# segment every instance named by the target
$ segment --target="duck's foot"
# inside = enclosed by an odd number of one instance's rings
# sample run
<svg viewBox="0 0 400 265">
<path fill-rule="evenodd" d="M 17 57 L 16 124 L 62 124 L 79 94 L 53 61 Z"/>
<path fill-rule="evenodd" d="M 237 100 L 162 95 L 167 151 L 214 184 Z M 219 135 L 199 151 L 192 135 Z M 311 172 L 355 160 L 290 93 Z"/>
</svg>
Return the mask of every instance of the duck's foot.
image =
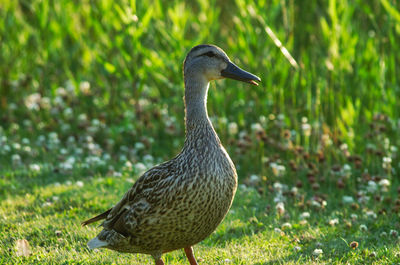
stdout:
<svg viewBox="0 0 400 265">
<path fill-rule="evenodd" d="M 161 258 L 156 260 L 155 259 L 155 264 L 158 265 L 164 265 L 164 263 L 162 259 Z"/>
<path fill-rule="evenodd" d="M 198 264 L 194 256 L 193 252 L 193 248 L 190 246 L 184 248 L 185 253 L 189 261 L 190 265 L 198 265 Z"/>
</svg>

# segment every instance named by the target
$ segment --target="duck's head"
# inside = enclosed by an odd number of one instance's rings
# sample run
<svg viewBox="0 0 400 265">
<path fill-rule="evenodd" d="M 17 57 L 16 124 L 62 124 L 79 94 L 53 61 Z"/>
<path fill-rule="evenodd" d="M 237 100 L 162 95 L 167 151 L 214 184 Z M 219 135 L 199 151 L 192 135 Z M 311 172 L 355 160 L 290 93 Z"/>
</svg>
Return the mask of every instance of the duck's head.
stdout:
<svg viewBox="0 0 400 265">
<path fill-rule="evenodd" d="M 214 45 L 202 44 L 204 45 L 198 45 L 192 48 L 186 57 L 183 68 L 185 76 L 192 75 L 200 75 L 208 80 L 208 81 L 225 78 L 229 78 L 249 83 L 254 85 L 258 85 L 256 81 L 260 82 L 262 80 L 255 75 L 243 70 L 230 61 L 230 59 L 222 49 Z"/>
</svg>

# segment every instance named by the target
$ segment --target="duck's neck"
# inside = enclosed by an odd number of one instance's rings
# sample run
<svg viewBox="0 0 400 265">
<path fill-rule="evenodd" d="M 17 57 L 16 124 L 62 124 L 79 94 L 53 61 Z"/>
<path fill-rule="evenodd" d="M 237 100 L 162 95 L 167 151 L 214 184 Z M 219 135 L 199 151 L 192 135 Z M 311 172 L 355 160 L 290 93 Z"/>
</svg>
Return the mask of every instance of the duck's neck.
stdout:
<svg viewBox="0 0 400 265">
<path fill-rule="evenodd" d="M 207 94 L 209 86 L 208 80 L 201 76 L 197 75 L 185 74 L 185 94 L 184 98 L 185 104 L 185 117 L 186 133 L 186 137 L 185 146 L 188 142 L 192 142 L 198 139 L 204 138 L 207 142 L 212 143 L 219 143 L 219 139 L 214 130 L 208 116 L 206 102 L 207 104 Z"/>
</svg>

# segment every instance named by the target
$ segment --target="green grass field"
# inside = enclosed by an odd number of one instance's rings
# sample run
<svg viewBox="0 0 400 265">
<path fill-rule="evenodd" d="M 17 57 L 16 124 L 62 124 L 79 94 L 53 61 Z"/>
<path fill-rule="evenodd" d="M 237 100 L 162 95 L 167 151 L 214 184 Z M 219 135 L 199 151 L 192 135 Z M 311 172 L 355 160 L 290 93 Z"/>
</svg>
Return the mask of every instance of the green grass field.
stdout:
<svg viewBox="0 0 400 265">
<path fill-rule="evenodd" d="M 280 0 L 260 1 L 239 0 L 233 1 L 132 1 L 1 0 L 0 8 L 0 264 L 152 264 L 152 257 L 140 254 L 122 254 L 106 250 L 89 251 L 85 243 L 101 230 L 94 225 L 81 227 L 80 222 L 107 209 L 116 203 L 142 172 L 154 165 L 171 158 L 180 151 L 184 140 L 184 123 L 182 63 L 191 46 L 203 43 L 212 43 L 222 47 L 237 65 L 261 77 L 262 83 L 257 87 L 229 80 L 213 82 L 209 91 L 208 110 L 215 128 L 238 170 L 239 186 L 231 211 L 215 233 L 193 248 L 200 264 L 400 264 L 400 67 L 400 2 L 393 0 L 341 0 L 307 1 Z M 166 264 L 188 264 L 182 250 L 163 255 Z M 29 251 L 22 251 L 24 242 L 29 242 Z"/>
</svg>

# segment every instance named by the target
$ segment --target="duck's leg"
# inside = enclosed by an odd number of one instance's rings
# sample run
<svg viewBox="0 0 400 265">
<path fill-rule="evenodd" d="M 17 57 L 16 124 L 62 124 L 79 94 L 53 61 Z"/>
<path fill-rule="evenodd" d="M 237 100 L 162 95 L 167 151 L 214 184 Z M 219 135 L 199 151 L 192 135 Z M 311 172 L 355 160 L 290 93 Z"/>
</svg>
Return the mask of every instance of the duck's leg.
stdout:
<svg viewBox="0 0 400 265">
<path fill-rule="evenodd" d="M 189 246 L 184 248 L 185 253 L 189 261 L 190 265 L 198 265 L 198 264 L 195 258 L 193 253 L 193 249 L 192 246 Z"/>
<path fill-rule="evenodd" d="M 160 257 L 159 259 L 155 260 L 155 265 L 164 265 L 164 263 Z"/>
</svg>

